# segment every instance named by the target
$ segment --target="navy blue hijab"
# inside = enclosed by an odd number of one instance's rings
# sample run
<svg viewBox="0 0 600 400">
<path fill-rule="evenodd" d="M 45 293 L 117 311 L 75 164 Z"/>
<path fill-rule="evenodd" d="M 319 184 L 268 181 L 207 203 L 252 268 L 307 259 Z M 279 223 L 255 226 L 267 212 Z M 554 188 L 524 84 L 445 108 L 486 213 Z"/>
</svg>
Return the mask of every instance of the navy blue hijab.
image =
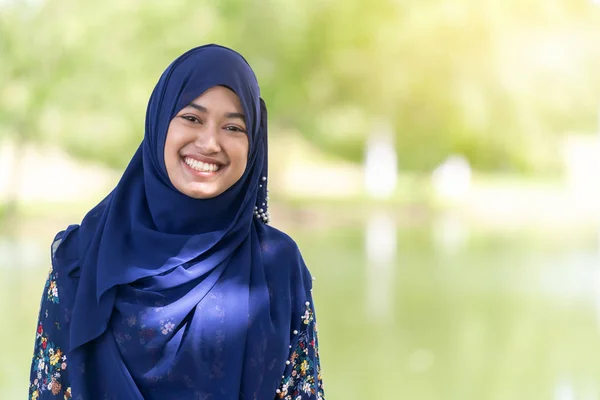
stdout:
<svg viewBox="0 0 600 400">
<path fill-rule="evenodd" d="M 292 321 L 308 296 L 307 283 L 310 279 L 294 242 L 283 233 L 267 225 L 267 113 L 254 72 L 240 54 L 221 46 L 207 45 L 190 50 L 175 60 L 163 73 L 150 98 L 147 112 L 144 138 L 115 189 L 98 205 L 88 213 L 77 230 L 72 258 L 78 259 L 68 273 L 79 281 L 72 313 L 70 335 L 71 367 L 78 365 L 72 392 L 85 398 L 168 399 L 258 399 L 273 398 L 288 356 Z M 170 120 L 183 108 L 208 89 L 219 84 L 238 94 L 246 118 L 249 150 L 247 167 L 241 179 L 222 194 L 212 199 L 193 199 L 179 192 L 168 179 L 164 159 L 164 146 Z"/>
</svg>

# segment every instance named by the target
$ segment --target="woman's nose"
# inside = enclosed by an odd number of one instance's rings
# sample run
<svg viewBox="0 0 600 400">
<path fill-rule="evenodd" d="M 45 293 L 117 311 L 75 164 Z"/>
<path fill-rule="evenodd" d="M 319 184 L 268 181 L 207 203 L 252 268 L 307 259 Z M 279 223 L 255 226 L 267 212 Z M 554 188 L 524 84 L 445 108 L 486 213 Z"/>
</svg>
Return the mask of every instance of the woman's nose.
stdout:
<svg viewBox="0 0 600 400">
<path fill-rule="evenodd" d="M 195 143 L 195 145 L 205 153 L 209 154 L 214 153 L 221 151 L 219 143 L 218 129 L 216 126 L 212 126 L 208 125 L 198 133 Z"/>
</svg>

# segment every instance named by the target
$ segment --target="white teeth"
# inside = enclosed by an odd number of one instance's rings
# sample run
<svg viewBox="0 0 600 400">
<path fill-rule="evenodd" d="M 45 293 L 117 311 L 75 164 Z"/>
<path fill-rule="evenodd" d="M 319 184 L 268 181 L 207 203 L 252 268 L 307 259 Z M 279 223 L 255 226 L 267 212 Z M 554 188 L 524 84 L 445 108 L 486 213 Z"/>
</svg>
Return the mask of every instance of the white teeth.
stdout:
<svg viewBox="0 0 600 400">
<path fill-rule="evenodd" d="M 219 166 L 215 164 L 211 164 L 202 162 L 189 157 L 186 157 L 184 160 L 185 163 L 193 169 L 202 172 L 216 172 L 219 168 Z"/>
</svg>

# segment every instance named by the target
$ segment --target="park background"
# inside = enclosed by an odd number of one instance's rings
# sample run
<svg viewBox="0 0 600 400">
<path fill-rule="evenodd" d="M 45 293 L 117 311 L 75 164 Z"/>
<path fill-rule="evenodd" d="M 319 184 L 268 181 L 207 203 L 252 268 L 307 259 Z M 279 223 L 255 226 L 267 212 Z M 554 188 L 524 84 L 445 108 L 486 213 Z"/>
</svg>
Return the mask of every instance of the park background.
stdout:
<svg viewBox="0 0 600 400">
<path fill-rule="evenodd" d="M 76 222 L 114 186 L 143 136 L 145 107 L 159 75 L 174 58 L 193 46 L 215 42 L 239 50 L 255 69 L 270 113 L 270 191 L 273 225 L 292 234 L 313 274 L 327 399 L 500 400 L 596 400 L 600 398 L 600 9 L 600 2 L 589 0 L 168 0 L 0 0 L 0 399 L 25 399 L 40 297 L 49 267 L 50 243 L 55 233 Z"/>
</svg>

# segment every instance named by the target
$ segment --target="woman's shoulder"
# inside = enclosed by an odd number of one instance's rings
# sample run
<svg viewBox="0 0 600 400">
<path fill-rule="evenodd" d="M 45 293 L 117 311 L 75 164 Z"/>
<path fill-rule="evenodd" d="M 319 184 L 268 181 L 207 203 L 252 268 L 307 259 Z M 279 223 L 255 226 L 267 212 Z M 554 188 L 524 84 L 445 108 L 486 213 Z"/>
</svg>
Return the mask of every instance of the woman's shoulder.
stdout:
<svg viewBox="0 0 600 400">
<path fill-rule="evenodd" d="M 294 239 L 286 233 L 270 225 L 263 225 L 264 228 L 261 237 L 261 246 L 263 251 L 271 251 L 276 253 L 279 255 L 283 255 L 288 253 L 291 255 L 299 255 L 300 251 L 298 246 Z"/>
<path fill-rule="evenodd" d="M 312 277 L 308 267 L 306 265 L 298 245 L 294 239 L 286 233 L 269 225 L 264 225 L 263 234 L 261 238 L 261 247 L 264 261 L 268 264 L 276 265 L 278 270 L 285 270 L 290 273 L 292 279 L 299 279 L 305 282 L 312 282 Z"/>
<path fill-rule="evenodd" d="M 78 259 L 78 244 L 77 233 L 79 228 L 79 224 L 72 224 L 57 233 L 54 238 L 51 245 L 51 255 L 53 266 L 58 261 L 66 261 Z"/>
</svg>

